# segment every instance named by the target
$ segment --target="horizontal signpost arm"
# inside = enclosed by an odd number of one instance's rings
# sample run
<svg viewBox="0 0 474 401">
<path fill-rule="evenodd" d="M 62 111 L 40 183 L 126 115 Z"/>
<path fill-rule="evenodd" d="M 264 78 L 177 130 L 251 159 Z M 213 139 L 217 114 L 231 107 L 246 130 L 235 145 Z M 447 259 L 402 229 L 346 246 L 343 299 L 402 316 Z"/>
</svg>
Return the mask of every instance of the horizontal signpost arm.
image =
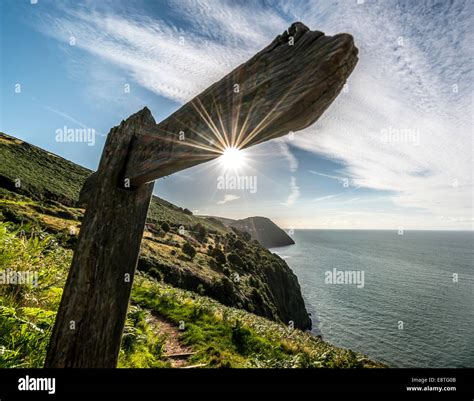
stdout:
<svg viewBox="0 0 474 401">
<path fill-rule="evenodd" d="M 132 186 L 136 187 L 159 178 L 219 157 L 226 148 L 233 147 L 241 149 L 305 128 L 315 122 L 338 95 L 357 62 L 357 49 L 350 34 L 341 34 L 330 37 L 318 31 L 311 31 L 301 23 L 294 23 L 289 29 L 279 36 L 268 46 L 197 96 L 159 124 L 143 126 L 137 133 L 124 174 L 124 179 L 129 179 Z"/>
</svg>

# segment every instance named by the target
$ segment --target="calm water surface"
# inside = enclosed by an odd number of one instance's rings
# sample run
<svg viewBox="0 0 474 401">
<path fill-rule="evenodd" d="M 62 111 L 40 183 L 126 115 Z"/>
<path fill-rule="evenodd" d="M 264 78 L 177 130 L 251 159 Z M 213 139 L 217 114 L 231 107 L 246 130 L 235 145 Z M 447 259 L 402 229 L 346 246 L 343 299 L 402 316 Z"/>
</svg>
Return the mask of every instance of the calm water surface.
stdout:
<svg viewBox="0 0 474 401">
<path fill-rule="evenodd" d="M 294 234 L 296 245 L 271 249 L 285 260 L 298 277 L 308 310 L 312 315 L 314 334 L 322 334 L 324 339 L 336 345 L 356 350 L 395 367 L 474 367 L 474 232 L 405 231 L 403 236 L 391 231 L 353 230 L 296 230 Z M 365 287 L 359 288 L 353 284 L 335 285 L 325 284 L 325 272 L 334 269 L 364 271 Z M 453 274 L 457 274 L 458 282 L 453 282 Z M 399 329 L 399 322 L 403 322 L 403 329 Z"/>
</svg>

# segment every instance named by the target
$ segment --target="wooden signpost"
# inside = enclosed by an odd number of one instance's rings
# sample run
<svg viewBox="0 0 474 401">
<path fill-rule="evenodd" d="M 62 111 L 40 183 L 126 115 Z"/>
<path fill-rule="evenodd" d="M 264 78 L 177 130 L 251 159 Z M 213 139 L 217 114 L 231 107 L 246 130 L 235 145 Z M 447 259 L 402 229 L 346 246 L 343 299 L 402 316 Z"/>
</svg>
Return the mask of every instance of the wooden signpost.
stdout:
<svg viewBox="0 0 474 401">
<path fill-rule="evenodd" d="M 295 23 L 268 46 L 207 89 L 159 124 L 155 123 L 150 111 L 146 108 L 135 114 L 110 131 L 103 152 L 98 170 L 88 179 L 81 192 L 80 202 L 87 205 L 79 237 L 48 349 L 45 367 L 97 367 L 110 368 L 116 366 L 135 271 L 148 208 L 152 193 L 154 180 L 219 157 L 227 147 L 242 149 L 304 128 L 316 121 L 338 95 L 357 62 L 357 50 L 350 35 L 342 34 L 331 37 L 317 31 L 311 31 L 302 23 Z"/>
</svg>

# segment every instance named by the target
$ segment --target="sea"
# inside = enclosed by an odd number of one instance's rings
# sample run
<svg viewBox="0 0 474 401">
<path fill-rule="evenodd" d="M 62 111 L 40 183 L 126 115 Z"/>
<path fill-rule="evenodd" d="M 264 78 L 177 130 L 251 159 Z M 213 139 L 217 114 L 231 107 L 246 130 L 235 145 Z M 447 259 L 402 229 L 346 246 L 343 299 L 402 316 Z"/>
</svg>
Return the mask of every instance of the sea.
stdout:
<svg viewBox="0 0 474 401">
<path fill-rule="evenodd" d="M 391 367 L 446 368 L 474 367 L 474 233 L 457 231 L 406 231 L 362 230 L 295 230 L 292 235 L 296 245 L 271 249 L 286 261 L 298 278 L 307 309 L 311 316 L 313 324 L 312 332 L 332 344 L 360 352 Z"/>
</svg>

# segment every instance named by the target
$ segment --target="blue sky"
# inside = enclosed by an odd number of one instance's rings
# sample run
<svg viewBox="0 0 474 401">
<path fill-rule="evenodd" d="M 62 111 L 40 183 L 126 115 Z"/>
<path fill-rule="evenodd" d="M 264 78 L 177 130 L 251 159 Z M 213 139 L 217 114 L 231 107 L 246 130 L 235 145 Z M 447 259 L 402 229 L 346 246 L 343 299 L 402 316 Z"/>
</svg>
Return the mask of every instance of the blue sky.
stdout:
<svg viewBox="0 0 474 401">
<path fill-rule="evenodd" d="M 238 174 L 257 177 L 257 191 L 218 189 L 215 181 L 225 173 L 219 160 L 195 167 L 156 182 L 155 194 L 198 213 L 240 218 L 252 215 L 264 215 L 289 228 L 472 229 L 473 169 L 473 70 L 473 2 L 463 1 L 294 1 L 56 1 L 4 0 L 1 4 L 1 87 L 0 130 L 30 142 L 92 169 L 96 169 L 108 129 L 144 106 L 149 106 L 157 122 L 166 117 L 201 91 L 262 48 L 296 20 L 331 35 L 341 32 L 351 33 L 359 50 L 359 62 L 345 89 L 317 123 L 301 132 L 246 150 L 247 163 Z M 74 129 L 87 127 L 95 130 L 95 144 L 57 142 L 55 133 L 64 126 Z"/>
</svg>

